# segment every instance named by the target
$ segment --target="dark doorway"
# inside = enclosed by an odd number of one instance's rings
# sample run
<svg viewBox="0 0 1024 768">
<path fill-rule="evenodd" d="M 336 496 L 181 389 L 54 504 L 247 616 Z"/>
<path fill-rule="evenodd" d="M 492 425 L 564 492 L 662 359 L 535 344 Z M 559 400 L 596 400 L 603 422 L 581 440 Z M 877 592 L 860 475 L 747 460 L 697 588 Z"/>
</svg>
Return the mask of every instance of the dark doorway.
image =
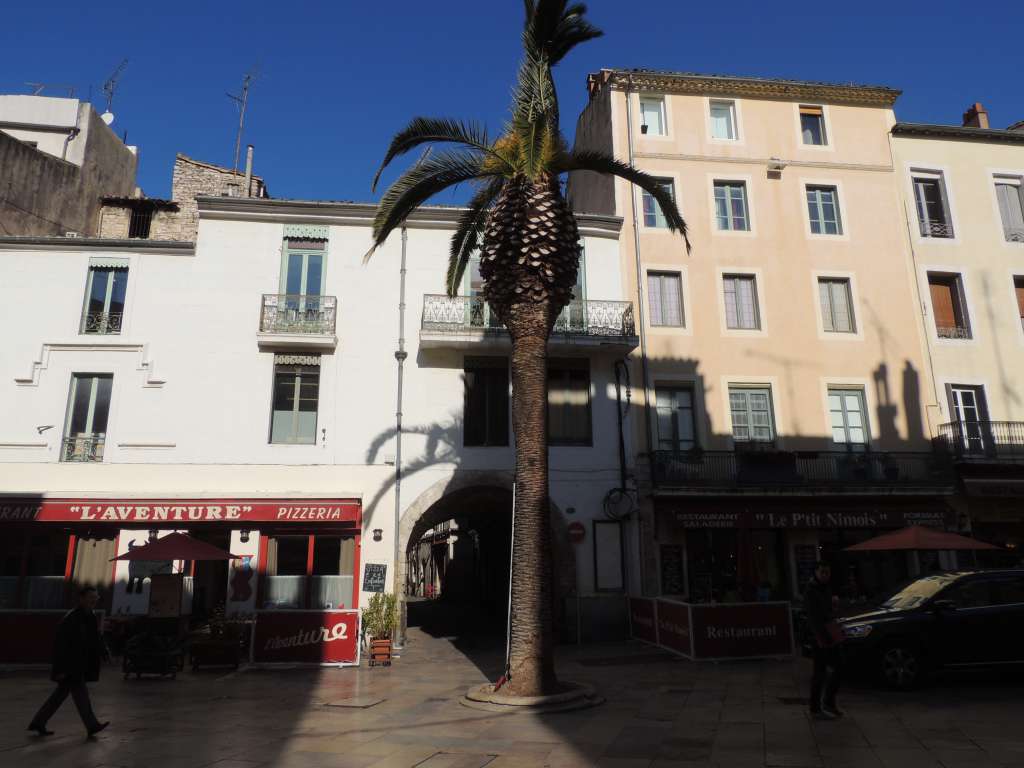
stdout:
<svg viewBox="0 0 1024 768">
<path fill-rule="evenodd" d="M 228 561 L 195 561 L 192 565 L 192 618 L 197 621 L 207 621 L 219 610 L 223 610 L 227 595 L 227 585 L 229 566 Z M 206 531 L 201 530 L 189 532 L 192 537 L 214 545 L 226 551 L 230 550 L 230 533 L 226 531 Z"/>
</svg>

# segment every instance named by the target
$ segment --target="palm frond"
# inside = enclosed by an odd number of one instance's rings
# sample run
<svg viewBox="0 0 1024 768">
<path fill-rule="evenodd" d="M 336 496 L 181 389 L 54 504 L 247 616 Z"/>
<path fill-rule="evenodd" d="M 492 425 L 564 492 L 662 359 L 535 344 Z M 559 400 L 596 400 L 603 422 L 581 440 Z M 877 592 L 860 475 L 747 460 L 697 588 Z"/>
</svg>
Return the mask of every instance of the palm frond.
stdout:
<svg viewBox="0 0 1024 768">
<path fill-rule="evenodd" d="M 477 249 L 484 226 L 491 206 L 504 187 L 505 179 L 499 177 L 492 179 L 476 193 L 469 203 L 467 209 L 458 216 L 456 229 L 451 241 L 449 261 L 446 277 L 446 291 L 451 298 L 457 295 L 459 285 L 473 252 Z"/>
<path fill-rule="evenodd" d="M 468 123 L 451 119 L 416 117 L 402 130 L 394 136 L 382 162 L 373 180 L 372 189 L 375 190 L 384 169 L 397 157 L 417 147 L 427 143 L 458 143 L 491 156 L 497 161 L 507 163 L 507 159 L 492 146 L 485 128 L 474 122 Z"/>
<path fill-rule="evenodd" d="M 688 228 L 673 197 L 658 179 L 604 153 L 591 151 L 574 151 L 562 155 L 553 162 L 551 168 L 552 172 L 587 171 L 617 176 L 626 180 L 646 191 L 655 199 L 665 217 L 669 230 L 681 232 L 688 252 L 692 249 L 688 237 Z"/>
<path fill-rule="evenodd" d="M 528 57 L 545 60 L 550 68 L 557 65 L 576 45 L 601 36 L 603 32 L 585 20 L 586 7 L 583 3 L 568 4 L 567 0 L 539 0 L 525 3 L 526 19 L 523 35 L 524 49 Z"/>
<path fill-rule="evenodd" d="M 373 225 L 373 245 L 364 257 L 364 264 L 374 252 L 414 209 L 436 194 L 448 188 L 473 179 L 494 177 L 500 174 L 496 171 L 485 169 L 479 154 L 468 152 L 445 152 L 426 157 L 403 173 L 385 192 L 378 206 Z"/>
</svg>

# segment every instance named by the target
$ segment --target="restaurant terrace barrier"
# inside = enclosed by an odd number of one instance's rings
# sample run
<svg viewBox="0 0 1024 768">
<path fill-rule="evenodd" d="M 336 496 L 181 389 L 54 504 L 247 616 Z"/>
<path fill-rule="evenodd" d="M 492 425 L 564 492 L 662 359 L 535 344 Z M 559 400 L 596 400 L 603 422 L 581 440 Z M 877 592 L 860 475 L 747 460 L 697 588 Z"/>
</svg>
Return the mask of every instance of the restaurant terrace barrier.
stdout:
<svg viewBox="0 0 1024 768">
<path fill-rule="evenodd" d="M 359 610 L 273 610 L 257 612 L 250 645 L 251 661 L 255 664 L 278 665 L 358 666 L 360 661 L 361 637 L 361 615 Z"/>
<path fill-rule="evenodd" d="M 693 660 L 707 660 L 773 658 L 792 656 L 794 651 L 794 634 L 790 603 L 785 601 L 748 603 L 696 604 L 665 598 L 645 598 L 629 597 L 630 630 L 632 638 L 650 643 Z"/>
</svg>

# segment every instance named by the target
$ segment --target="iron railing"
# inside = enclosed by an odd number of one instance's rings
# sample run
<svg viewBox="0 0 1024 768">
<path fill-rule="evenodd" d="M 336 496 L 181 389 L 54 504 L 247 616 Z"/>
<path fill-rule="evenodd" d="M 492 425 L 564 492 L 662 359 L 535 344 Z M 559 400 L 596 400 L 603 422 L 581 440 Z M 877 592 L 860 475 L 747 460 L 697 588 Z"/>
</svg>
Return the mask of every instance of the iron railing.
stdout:
<svg viewBox="0 0 1024 768">
<path fill-rule="evenodd" d="M 260 322 L 260 331 L 266 333 L 277 333 L 323 335 L 331 335 L 335 333 L 337 300 L 335 296 L 282 294 L 263 294 Z"/>
<path fill-rule="evenodd" d="M 1024 242 L 1024 228 L 1010 227 L 1004 229 L 1006 240 L 1010 242 L 1017 242 L 1019 243 Z"/>
<path fill-rule="evenodd" d="M 100 312 L 86 312 L 83 318 L 82 325 L 82 333 L 86 334 L 109 335 L 121 334 L 123 316 L 123 312 Z"/>
<path fill-rule="evenodd" d="M 553 330 L 554 334 L 577 335 L 604 338 L 628 338 L 636 335 L 633 307 L 630 302 L 585 300 L 569 302 L 556 321 Z M 506 333 L 505 328 L 495 316 L 482 298 L 462 296 L 424 295 L 421 330 L 449 333 L 474 333 L 481 332 Z"/>
<path fill-rule="evenodd" d="M 943 450 L 956 456 L 969 458 L 974 457 L 1000 458 L 1024 460 L 1024 422 L 1008 421 L 957 421 L 943 424 L 939 426 L 938 444 Z"/>
<path fill-rule="evenodd" d="M 921 233 L 923 237 L 943 238 L 954 238 L 954 233 L 953 226 L 949 223 L 938 221 L 922 221 L 920 223 Z"/>
<path fill-rule="evenodd" d="M 733 489 L 774 487 L 780 489 L 798 489 L 886 487 L 951 486 L 955 480 L 952 463 L 947 455 L 931 453 L 829 451 L 672 451 L 661 450 L 653 452 L 652 477 L 654 485 L 663 488 L 716 488 Z"/>
<path fill-rule="evenodd" d="M 101 462 L 103 457 L 105 442 L 105 433 L 82 433 L 76 435 L 63 438 L 61 454 L 61 461 L 68 462 Z"/>
<path fill-rule="evenodd" d="M 947 339 L 959 339 L 963 340 L 972 338 L 970 327 L 960 326 L 937 326 L 936 330 L 938 338 Z"/>
</svg>

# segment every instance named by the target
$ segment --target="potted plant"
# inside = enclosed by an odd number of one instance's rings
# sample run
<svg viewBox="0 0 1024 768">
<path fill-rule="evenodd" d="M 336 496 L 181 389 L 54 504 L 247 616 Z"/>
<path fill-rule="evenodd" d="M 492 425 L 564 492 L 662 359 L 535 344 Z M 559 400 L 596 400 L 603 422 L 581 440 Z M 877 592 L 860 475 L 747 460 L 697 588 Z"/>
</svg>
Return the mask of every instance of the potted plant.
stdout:
<svg viewBox="0 0 1024 768">
<path fill-rule="evenodd" d="M 392 655 L 392 635 L 397 622 L 397 595 L 389 593 L 376 593 L 371 598 L 369 604 L 363 611 L 362 621 L 364 634 L 367 640 L 369 655 L 369 666 L 379 665 L 390 666 Z"/>
</svg>

